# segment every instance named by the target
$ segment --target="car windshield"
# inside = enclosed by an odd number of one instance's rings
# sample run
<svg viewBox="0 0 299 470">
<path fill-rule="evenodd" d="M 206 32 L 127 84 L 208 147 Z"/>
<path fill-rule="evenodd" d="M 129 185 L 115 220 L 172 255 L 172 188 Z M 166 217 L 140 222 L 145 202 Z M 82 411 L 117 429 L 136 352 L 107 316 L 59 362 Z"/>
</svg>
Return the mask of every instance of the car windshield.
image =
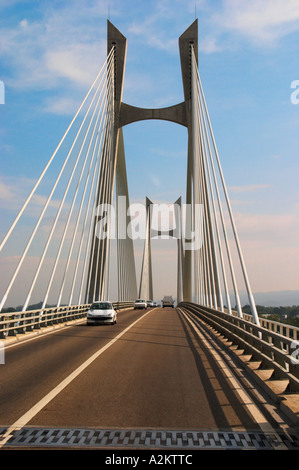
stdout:
<svg viewBox="0 0 299 470">
<path fill-rule="evenodd" d="M 146 301 L 142 300 L 136 300 L 136 303 L 143 303 Z"/>
<path fill-rule="evenodd" d="M 112 309 L 113 308 L 111 304 L 112 303 L 103 302 L 98 303 L 92 304 L 91 309 L 94 310 L 99 309 L 97 310 L 101 310 Z"/>
</svg>

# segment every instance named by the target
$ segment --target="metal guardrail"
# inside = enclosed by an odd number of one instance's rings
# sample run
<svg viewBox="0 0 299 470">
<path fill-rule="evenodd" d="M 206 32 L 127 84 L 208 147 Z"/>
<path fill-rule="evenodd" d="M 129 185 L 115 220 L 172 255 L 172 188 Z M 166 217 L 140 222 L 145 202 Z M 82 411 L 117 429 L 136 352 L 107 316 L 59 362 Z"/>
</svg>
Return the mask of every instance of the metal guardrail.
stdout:
<svg viewBox="0 0 299 470">
<path fill-rule="evenodd" d="M 259 317 L 260 325 L 265 328 L 274 332 L 295 340 L 299 340 L 299 328 L 291 325 L 268 319 L 263 317 Z M 243 313 L 243 319 L 252 323 L 254 323 L 254 319 L 252 315 Z M 235 316 L 238 316 L 238 312 L 234 311 L 231 313 Z"/>
<path fill-rule="evenodd" d="M 260 324 L 261 326 L 274 332 L 295 340 L 299 340 L 299 327 L 297 327 L 290 325 L 263 318 L 260 317 Z"/>
<path fill-rule="evenodd" d="M 243 354 L 251 357 L 250 361 L 261 361 L 262 368 L 273 369 L 273 373 L 272 378 L 281 379 L 285 379 L 289 380 L 288 389 L 290 393 L 299 393 L 299 343 L 297 339 L 298 329 L 290 326 L 293 330 L 292 336 L 296 336 L 296 338 L 286 336 L 263 326 L 258 326 L 252 322 L 214 309 L 187 302 L 182 302 L 177 306 L 184 310 L 191 313 L 200 318 L 234 344 L 244 351 Z"/>
<path fill-rule="evenodd" d="M 0 339 L 27 333 L 26 332 L 35 330 L 61 323 L 64 323 L 84 318 L 91 304 L 83 304 L 85 305 L 70 306 L 52 307 L 41 309 L 31 310 L 23 312 L 12 312 L 0 314 Z M 133 306 L 134 303 L 130 301 L 124 302 L 112 302 L 115 309 L 119 310 Z"/>
</svg>

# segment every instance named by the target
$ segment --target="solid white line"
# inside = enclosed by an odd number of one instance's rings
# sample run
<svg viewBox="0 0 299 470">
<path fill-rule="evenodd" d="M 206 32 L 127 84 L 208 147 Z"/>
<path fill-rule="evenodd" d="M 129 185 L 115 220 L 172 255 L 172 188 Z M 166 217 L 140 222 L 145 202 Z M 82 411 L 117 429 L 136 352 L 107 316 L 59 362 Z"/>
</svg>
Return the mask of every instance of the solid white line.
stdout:
<svg viewBox="0 0 299 470">
<path fill-rule="evenodd" d="M 13 432 L 22 428 L 40 411 L 67 386 L 82 372 L 94 361 L 104 352 L 110 347 L 141 320 L 151 312 L 151 309 L 141 317 L 120 333 L 113 339 L 95 353 L 75 370 L 59 384 L 50 392 L 37 403 L 13 424 L 8 428 L 6 432 L 2 437 L 0 444 L 0 448 L 4 446 L 5 444 L 11 437 Z"/>
</svg>

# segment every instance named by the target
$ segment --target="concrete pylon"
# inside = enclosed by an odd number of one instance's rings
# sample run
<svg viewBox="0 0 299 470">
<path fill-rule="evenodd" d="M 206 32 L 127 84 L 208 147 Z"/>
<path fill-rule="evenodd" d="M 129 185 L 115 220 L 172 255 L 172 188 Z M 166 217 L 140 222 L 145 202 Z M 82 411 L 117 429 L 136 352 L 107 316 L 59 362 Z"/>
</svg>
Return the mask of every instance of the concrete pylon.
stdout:
<svg viewBox="0 0 299 470">
<path fill-rule="evenodd" d="M 103 190 L 103 185 L 101 185 L 101 172 L 98 183 L 98 189 L 96 201 L 96 207 L 103 204 L 112 205 L 118 150 L 120 130 L 119 122 L 120 108 L 122 100 L 123 87 L 126 57 L 127 43 L 126 39 L 108 19 L 107 26 L 107 57 L 113 47 L 114 48 L 113 65 L 114 74 L 113 81 L 114 86 L 113 93 L 113 123 L 112 142 L 110 152 L 110 159 L 109 164 L 111 169 L 108 187 Z M 97 238 L 96 233 L 98 219 L 94 221 L 92 244 L 89 266 L 89 278 L 87 284 L 86 300 L 89 304 L 95 300 L 102 300 L 105 293 L 105 287 L 109 250 L 109 237 L 103 240 Z M 107 112 L 112 112 L 108 109 Z"/>
<path fill-rule="evenodd" d="M 186 203 L 191 205 L 194 201 L 192 194 L 194 187 L 193 175 L 194 165 L 194 152 L 192 136 L 192 101 L 191 78 L 191 45 L 194 50 L 197 60 L 198 52 L 198 23 L 196 19 L 179 38 L 179 45 L 184 96 L 184 101 L 166 108 L 152 109 L 136 107 L 123 102 L 122 98 L 126 58 L 127 40 L 110 21 L 108 21 L 107 36 L 107 54 L 115 48 L 114 61 L 114 127 L 112 151 L 112 175 L 111 184 L 114 188 L 115 173 L 117 166 L 117 160 L 120 132 L 123 127 L 134 122 L 151 119 L 167 120 L 182 125 L 188 129 L 188 150 Z M 96 297 L 100 297 L 103 290 L 107 260 L 108 243 L 99 243 L 96 239 L 90 257 L 90 272 L 91 279 L 90 288 L 87 294 L 87 299 L 91 299 L 96 293 Z M 184 272 L 179 289 L 184 300 L 192 300 L 192 252 L 186 249 L 184 254 L 181 245 L 177 254 L 183 258 L 178 261 Z M 102 261 L 101 266 L 97 265 L 95 260 L 99 251 Z M 104 203 L 101 199 L 102 195 L 98 193 L 97 204 Z M 100 279 L 100 285 L 95 285 L 95 279 Z M 111 203 L 112 191 L 110 191 L 110 198 L 107 202 Z M 152 298 L 152 289 L 148 294 Z M 124 159 L 121 166 L 124 168 Z"/>
<path fill-rule="evenodd" d="M 132 235 L 130 228 L 131 218 L 129 214 L 129 196 L 125 158 L 125 152 L 122 128 L 120 130 L 118 149 L 116 171 L 116 209 L 117 231 L 117 255 L 118 277 L 118 301 L 133 300 L 137 299 L 137 289 L 136 272 L 134 256 L 134 249 Z"/>
<path fill-rule="evenodd" d="M 193 181 L 194 167 L 194 156 L 193 133 L 192 106 L 191 71 L 191 46 L 193 46 L 196 59 L 198 62 L 198 22 L 196 19 L 180 37 L 179 42 L 180 60 L 185 102 L 186 124 L 188 131 L 188 145 L 187 168 L 186 193 L 186 203 L 190 208 L 193 203 L 193 198 L 194 184 L 200 184 Z M 183 299 L 186 301 L 192 301 L 192 285 L 193 281 L 192 270 L 193 265 L 192 261 L 194 253 L 190 249 L 184 251 L 184 264 L 183 287 Z M 186 227 L 192 227 L 192 222 L 188 220 L 189 212 L 186 215 Z M 186 235 L 188 234 L 188 230 L 186 228 Z"/>
<path fill-rule="evenodd" d="M 177 294 L 177 304 L 183 300 L 183 290 L 184 268 L 184 258 L 182 232 L 182 216 L 181 197 L 174 203 L 175 213 L 175 217 L 177 236 Z"/>
<path fill-rule="evenodd" d="M 146 300 L 153 300 L 153 291 L 152 268 L 151 245 L 151 210 L 152 202 L 146 197 L 146 217 L 145 240 L 142 264 L 141 271 L 139 293 L 139 298 Z"/>
</svg>

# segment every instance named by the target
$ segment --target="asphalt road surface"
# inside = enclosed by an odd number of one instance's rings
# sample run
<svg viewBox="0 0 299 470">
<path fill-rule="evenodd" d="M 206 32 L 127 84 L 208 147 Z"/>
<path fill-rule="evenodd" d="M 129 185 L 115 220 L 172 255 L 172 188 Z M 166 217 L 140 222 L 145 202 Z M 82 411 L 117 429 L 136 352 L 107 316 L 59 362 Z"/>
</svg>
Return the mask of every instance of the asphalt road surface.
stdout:
<svg viewBox="0 0 299 470">
<path fill-rule="evenodd" d="M 5 348 L 5 364 L 0 365 L 0 427 L 9 429 L 20 428 L 25 426 L 54 428 L 149 429 L 216 430 L 262 430 L 268 433 L 289 426 L 274 405 L 270 403 L 259 393 L 238 368 L 231 370 L 232 360 L 226 360 L 225 354 L 219 350 L 201 327 L 195 327 L 183 313 L 171 308 L 156 308 L 147 311 L 129 310 L 118 313 L 118 323 L 112 326 L 108 325 L 87 326 L 85 322 Z"/>
</svg>

